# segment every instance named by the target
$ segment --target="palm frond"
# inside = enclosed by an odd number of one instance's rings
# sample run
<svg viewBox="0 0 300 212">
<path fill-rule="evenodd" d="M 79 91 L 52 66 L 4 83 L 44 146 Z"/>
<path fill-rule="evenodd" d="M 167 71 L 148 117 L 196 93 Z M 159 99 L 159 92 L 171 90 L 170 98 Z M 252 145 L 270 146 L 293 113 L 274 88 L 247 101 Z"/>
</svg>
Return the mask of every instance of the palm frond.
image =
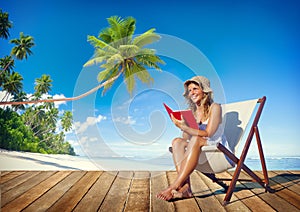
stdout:
<svg viewBox="0 0 300 212">
<path fill-rule="evenodd" d="M 152 77 L 151 77 L 149 72 L 142 66 L 138 64 L 134 67 L 135 71 L 134 70 L 135 74 L 134 74 L 142 83 L 146 83 L 149 84 L 153 82 L 154 81 Z"/>
<path fill-rule="evenodd" d="M 94 57 L 100 57 L 105 56 L 109 53 L 108 52 L 102 49 L 98 48 L 96 48 L 94 54 L 93 58 Z"/>
<path fill-rule="evenodd" d="M 118 75 L 119 71 L 119 67 L 117 66 L 116 66 L 111 69 L 107 69 L 103 71 L 98 74 L 98 81 L 101 82 L 106 81 L 113 78 L 114 77 Z M 113 85 L 114 81 L 113 80 L 112 82 L 105 84 L 103 88 L 102 95 L 103 96 L 109 88 Z"/>
<path fill-rule="evenodd" d="M 101 57 L 97 57 L 93 58 L 86 62 L 83 66 L 84 67 L 95 65 L 102 63 L 105 59 L 105 56 Z"/>
<path fill-rule="evenodd" d="M 139 78 L 137 79 L 141 80 L 144 84 L 145 83 L 149 84 L 154 82 L 154 80 L 151 76 L 149 72 L 146 70 L 143 71 L 139 72 L 135 75 Z"/>
<path fill-rule="evenodd" d="M 159 40 L 160 38 L 160 36 L 158 34 L 154 33 L 155 29 L 153 28 L 149 30 L 142 34 L 138 36 L 133 39 L 133 44 L 136 45 L 141 48 L 141 47 L 145 47 L 143 46 L 150 44 Z"/>
<path fill-rule="evenodd" d="M 114 41 L 118 40 L 122 38 L 123 38 L 122 35 L 122 24 L 124 20 L 121 17 L 117 16 L 112 16 L 109 18 L 107 18 L 107 20 L 110 26 L 111 30 L 111 32 L 114 34 L 111 34 L 113 38 Z"/>
<path fill-rule="evenodd" d="M 107 49 L 109 51 L 111 51 L 116 53 L 119 51 L 113 47 L 105 42 L 99 39 L 94 36 L 88 36 L 87 40 L 89 40 L 87 41 L 91 43 L 91 45 L 92 45 L 96 48 Z"/>
<path fill-rule="evenodd" d="M 122 29 L 123 27 L 122 33 L 122 37 L 127 37 L 129 42 L 130 40 L 131 42 L 132 35 L 134 34 L 135 30 L 135 25 L 136 21 L 135 18 L 134 18 L 130 16 L 130 17 L 125 18 L 122 24 Z"/>
<path fill-rule="evenodd" d="M 158 70 L 161 70 L 160 66 L 157 64 L 165 64 L 165 62 L 158 57 L 158 56 L 150 54 L 140 54 L 136 56 L 136 61 L 137 59 L 138 63 L 145 65 L 150 68 L 154 68 Z"/>
<path fill-rule="evenodd" d="M 99 83 L 100 82 L 107 80 L 108 79 L 109 79 L 112 74 L 112 69 L 106 69 L 102 71 L 98 73 L 97 79 Z"/>
<path fill-rule="evenodd" d="M 136 56 L 139 51 L 139 47 L 138 47 L 135 45 L 121 45 L 119 46 L 120 54 L 125 58 L 130 58 Z"/>
<path fill-rule="evenodd" d="M 106 65 L 110 66 L 114 66 L 118 64 L 121 64 L 124 60 L 124 58 L 119 54 L 115 54 L 111 56 L 107 59 L 106 64 Z"/>
<path fill-rule="evenodd" d="M 98 38 L 107 43 L 111 43 L 113 40 L 111 34 L 112 36 L 111 28 L 106 28 L 104 29 L 99 33 Z"/>
</svg>

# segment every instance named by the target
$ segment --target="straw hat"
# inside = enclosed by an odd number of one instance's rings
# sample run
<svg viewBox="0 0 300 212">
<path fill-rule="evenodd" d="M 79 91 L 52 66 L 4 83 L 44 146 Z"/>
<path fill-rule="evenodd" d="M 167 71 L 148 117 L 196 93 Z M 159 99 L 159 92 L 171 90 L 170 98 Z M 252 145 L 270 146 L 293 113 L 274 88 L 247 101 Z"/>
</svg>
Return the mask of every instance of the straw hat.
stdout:
<svg viewBox="0 0 300 212">
<path fill-rule="evenodd" d="M 202 88 L 203 92 L 208 93 L 213 93 L 213 91 L 210 87 L 210 82 L 206 77 L 200 76 L 196 76 L 192 78 L 186 81 L 185 81 L 184 85 L 185 91 L 183 95 L 186 96 L 188 95 L 188 85 L 192 82 L 196 83 L 197 84 Z"/>
</svg>

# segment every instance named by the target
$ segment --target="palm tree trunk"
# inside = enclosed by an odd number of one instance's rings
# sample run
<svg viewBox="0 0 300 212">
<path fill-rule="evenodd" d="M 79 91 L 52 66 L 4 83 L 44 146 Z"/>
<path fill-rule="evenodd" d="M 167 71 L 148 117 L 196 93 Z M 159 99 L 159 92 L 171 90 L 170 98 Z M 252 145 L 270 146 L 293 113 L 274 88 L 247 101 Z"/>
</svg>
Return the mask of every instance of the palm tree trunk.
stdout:
<svg viewBox="0 0 300 212">
<path fill-rule="evenodd" d="M 50 102 L 67 101 L 71 101 L 78 100 L 82 98 L 87 96 L 96 91 L 102 87 L 114 81 L 123 73 L 124 69 L 123 67 L 122 70 L 114 77 L 104 82 L 90 90 L 85 93 L 82 94 L 78 96 L 65 98 L 55 99 L 49 99 L 37 100 L 18 102 L 0 102 L 0 105 L 11 105 L 28 104 L 34 104 L 44 102 Z"/>
<path fill-rule="evenodd" d="M 15 59 L 10 60 L 9 62 L 0 73 L 0 75 L 6 71 L 6 70 L 9 66 L 14 60 Z"/>
</svg>

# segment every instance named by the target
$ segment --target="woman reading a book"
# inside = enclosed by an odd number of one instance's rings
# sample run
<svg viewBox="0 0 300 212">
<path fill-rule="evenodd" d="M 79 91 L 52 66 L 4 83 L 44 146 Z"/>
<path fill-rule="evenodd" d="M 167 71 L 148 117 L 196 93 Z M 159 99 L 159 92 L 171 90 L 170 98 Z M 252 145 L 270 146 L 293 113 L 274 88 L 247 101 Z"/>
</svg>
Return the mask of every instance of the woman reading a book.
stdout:
<svg viewBox="0 0 300 212">
<path fill-rule="evenodd" d="M 186 99 L 190 110 L 191 109 L 198 124 L 199 128 L 197 129 L 189 127 L 182 117 L 180 121 L 171 115 L 173 123 L 183 132 L 182 137 L 176 138 L 172 142 L 172 148 L 173 158 L 177 173 L 178 174 L 176 180 L 166 189 L 160 192 L 157 196 L 160 199 L 168 201 L 174 198 L 187 198 L 192 197 L 192 194 L 190 180 L 190 175 L 194 170 L 198 163 L 199 156 L 201 152 L 201 147 L 205 145 L 214 145 L 220 142 L 225 146 L 229 146 L 223 132 L 221 125 L 222 119 L 221 105 L 213 102 L 212 94 L 214 93 L 210 87 L 210 83 L 208 79 L 202 76 L 195 76 L 184 83 L 184 96 Z"/>
</svg>

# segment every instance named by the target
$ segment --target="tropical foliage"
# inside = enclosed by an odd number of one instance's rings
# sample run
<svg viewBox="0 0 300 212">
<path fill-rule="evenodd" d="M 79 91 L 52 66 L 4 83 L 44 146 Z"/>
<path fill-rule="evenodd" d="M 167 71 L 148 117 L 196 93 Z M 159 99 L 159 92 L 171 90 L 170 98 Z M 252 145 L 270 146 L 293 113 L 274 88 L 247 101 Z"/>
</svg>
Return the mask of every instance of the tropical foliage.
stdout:
<svg viewBox="0 0 300 212">
<path fill-rule="evenodd" d="M 3 98 L 0 102 L 0 106 L 5 107 L 1 109 L 0 123 L 1 137 L 0 148 L 5 148 L 17 150 L 36 151 L 50 153 L 63 153 L 74 154 L 73 149 L 68 142 L 64 142 L 64 132 L 71 129 L 72 112 L 66 111 L 61 117 L 57 108 L 55 108 L 53 102 L 77 100 L 86 96 L 94 92 L 103 87 L 103 93 L 108 90 L 120 76 L 123 76 L 125 82 L 129 93 L 132 93 L 135 87 L 137 79 L 144 83 L 151 83 L 153 79 L 148 71 L 150 69 L 161 70 L 159 65 L 164 64 L 164 62 L 156 53 L 154 49 L 144 48 L 148 45 L 159 40 L 160 36 L 155 33 L 155 29 L 151 29 L 138 36 L 134 36 L 136 20 L 132 17 L 122 18 L 117 16 L 113 16 L 107 19 L 109 26 L 100 32 L 98 36 L 88 36 L 88 40 L 95 49 L 94 57 L 85 64 L 85 66 L 95 65 L 99 66 L 102 70 L 98 75 L 99 86 L 98 85 L 85 93 L 75 97 L 56 99 L 42 99 L 51 89 L 52 80 L 47 74 L 35 80 L 35 93 L 29 96 L 23 90 L 22 79 L 22 75 L 14 71 L 15 63 L 15 59 L 20 60 L 27 59 L 32 53 L 31 49 L 34 45 L 34 38 L 21 32 L 19 38 L 10 41 L 14 46 L 9 54 L 0 59 L 0 88 L 5 94 Z M 0 37 L 7 39 L 9 36 L 9 29 L 12 25 L 8 18 L 8 14 L 1 11 L 0 12 L 1 33 Z M 63 131 L 57 132 L 58 127 L 57 123 L 61 123 Z M 35 104 L 28 106 L 31 103 Z"/>
<path fill-rule="evenodd" d="M 45 102 L 72 101 L 77 100 L 89 95 L 104 86 L 103 93 L 112 86 L 115 81 L 121 76 L 123 75 L 128 90 L 131 94 L 135 87 L 136 79 L 138 79 L 144 83 L 151 83 L 153 80 L 148 71 L 149 67 L 161 71 L 160 64 L 164 64 L 164 61 L 154 53 L 156 53 L 154 49 L 144 48 L 148 45 L 159 40 L 160 36 L 155 33 L 155 29 L 151 29 L 138 36 L 134 37 L 136 20 L 132 17 L 122 18 L 117 16 L 113 16 L 107 19 L 109 26 L 101 31 L 97 37 L 93 36 L 88 36 L 88 40 L 95 49 L 94 57 L 83 66 L 99 65 L 102 70 L 98 75 L 98 80 L 100 84 L 85 93 L 78 96 L 58 99 L 40 99 L 21 101 L 0 102 L 0 105 L 14 105 Z M 27 40 L 26 42 L 14 41 L 14 43 L 19 44 L 21 43 L 25 45 L 32 46 L 30 38 L 20 34 L 20 40 L 22 38 Z M 27 54 L 23 54 L 19 53 L 23 58 L 32 53 L 28 51 Z M 17 53 L 17 47 L 16 50 L 12 53 Z M 30 48 L 21 48 L 24 49 L 30 50 Z"/>
<path fill-rule="evenodd" d="M 64 133 L 72 128 L 72 113 L 69 111 L 65 111 L 62 116 L 52 101 L 47 103 L 29 105 L 17 104 L 10 107 L 4 105 L 0 110 L 0 148 L 12 150 L 38 152 L 42 153 L 75 154 L 73 149 L 70 143 L 66 142 Z M 32 53 L 31 49 L 34 45 L 34 38 L 21 32 L 19 38 L 10 40 L 10 43 L 14 44 L 10 54 L 0 58 L 0 91 L 4 94 L 0 101 L 3 102 L 10 100 L 14 102 L 21 102 L 31 100 L 38 100 L 44 96 L 51 96 L 47 94 L 51 89 L 52 78 L 48 75 L 43 75 L 35 80 L 35 91 L 32 95 L 28 95 L 23 89 L 23 79 L 22 75 L 14 70 L 15 66 L 15 59 L 20 60 L 27 59 Z M 9 39 L 9 30 L 12 26 L 8 13 L 4 13 L 0 9 L 0 37 L 4 39 Z"/>
<path fill-rule="evenodd" d="M 154 32 L 156 29 L 151 29 L 140 35 L 135 37 L 133 37 L 135 30 L 135 26 L 136 20 L 132 17 L 122 18 L 117 16 L 113 16 L 107 19 L 110 26 L 106 28 L 99 33 L 98 37 L 92 36 L 88 36 L 88 41 L 92 44 L 95 49 L 94 57 L 85 64 L 85 66 L 94 65 L 99 65 L 101 69 L 105 69 L 98 74 L 98 81 L 104 85 L 104 92 L 113 85 L 113 83 L 119 76 L 123 75 L 128 90 L 131 94 L 135 87 L 135 80 L 136 78 L 140 80 L 144 83 L 149 83 L 153 81 L 148 71 L 149 68 L 153 68 L 157 70 L 161 70 L 158 64 L 164 64 L 164 61 L 157 56 L 154 49 L 144 48 L 147 45 L 159 40 L 160 36 Z"/>
</svg>

